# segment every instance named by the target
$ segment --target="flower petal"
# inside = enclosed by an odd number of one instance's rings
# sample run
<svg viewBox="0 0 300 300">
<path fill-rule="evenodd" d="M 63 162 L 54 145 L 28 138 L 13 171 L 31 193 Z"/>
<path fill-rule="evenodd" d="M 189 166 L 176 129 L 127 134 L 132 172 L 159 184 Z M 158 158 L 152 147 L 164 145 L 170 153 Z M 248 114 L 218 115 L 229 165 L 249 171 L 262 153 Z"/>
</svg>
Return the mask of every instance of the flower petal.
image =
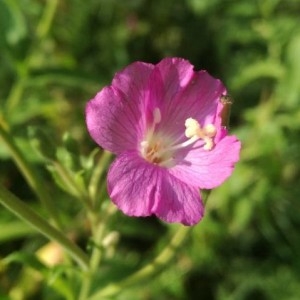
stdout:
<svg viewBox="0 0 300 300">
<path fill-rule="evenodd" d="M 138 62 L 132 64 L 120 72 L 116 74 L 113 80 L 112 86 L 104 87 L 95 97 L 87 103 L 86 110 L 86 121 L 89 133 L 96 142 L 102 147 L 116 154 L 132 149 L 136 149 L 144 133 L 144 129 L 146 121 L 145 108 L 145 99 L 148 88 L 148 79 L 153 66 L 148 64 Z"/>
<path fill-rule="evenodd" d="M 201 188 L 210 189 L 218 186 L 224 182 L 229 177 L 233 171 L 234 165 L 239 159 L 239 155 L 241 144 L 235 136 L 227 136 L 220 141 L 219 141 L 211 151 L 204 150 L 203 148 L 195 148 L 187 153 L 183 154 L 186 156 L 176 158 L 177 162 L 176 166 L 169 169 L 170 174 L 190 185 Z"/>
<path fill-rule="evenodd" d="M 133 99 L 139 99 L 139 102 L 143 102 L 145 98 L 145 92 L 147 91 L 148 85 L 149 77 L 152 72 L 154 65 L 141 62 L 134 62 L 119 72 L 116 73 L 114 77 L 112 82 L 112 86 L 119 89 L 123 93 L 126 98 L 125 100 L 131 104 L 131 101 L 138 102 Z"/>
<path fill-rule="evenodd" d="M 220 121 L 217 122 L 217 118 L 220 118 L 217 113 L 218 109 L 217 109 L 220 104 L 220 96 L 227 92 L 221 81 L 212 77 L 205 71 L 194 72 L 193 79 L 183 88 L 177 93 L 171 101 L 162 104 L 162 121 L 159 127 L 167 134 L 175 136 L 184 135 L 184 124 L 186 119 L 191 118 L 196 119 L 201 126 L 208 124 L 220 124 Z"/>
<path fill-rule="evenodd" d="M 91 136 L 96 142 L 98 144 L 105 149 L 117 154 L 123 151 L 123 149 L 132 149 L 136 148 L 137 142 L 141 129 L 140 130 L 142 120 L 137 121 L 141 116 L 138 110 L 132 112 L 123 100 L 123 95 L 117 90 L 112 87 L 104 87 L 96 96 L 96 97 L 88 102 L 86 108 L 86 122 L 88 130 Z"/>
<path fill-rule="evenodd" d="M 138 156 L 137 152 L 124 152 L 116 158 L 110 167 L 107 178 L 108 192 L 113 202 L 126 214 L 130 216 L 148 216 L 152 214 L 152 209 L 156 196 L 155 197 L 157 177 L 157 170 L 152 166 Z"/>
<path fill-rule="evenodd" d="M 148 216 L 154 214 L 166 222 L 179 222 L 188 225 L 196 224 L 203 217 L 203 206 L 201 202 L 199 193 L 197 188 L 189 186 L 169 174 L 167 169 L 150 164 L 143 159 L 135 152 L 126 152 L 118 156 L 111 166 L 108 175 L 108 192 L 113 202 L 126 214 L 130 216 Z"/>
<path fill-rule="evenodd" d="M 197 224 L 202 218 L 204 214 L 204 207 L 202 201 L 200 197 L 200 193 L 199 189 L 188 184 L 171 175 L 170 173 L 164 172 L 165 174 L 161 177 L 160 194 L 161 201 L 157 202 L 157 205 L 153 209 L 156 215 L 163 220 L 170 223 L 177 222 L 187 225 L 191 226 Z"/>
<path fill-rule="evenodd" d="M 192 79 L 194 75 L 193 66 L 190 62 L 184 59 L 180 58 L 165 58 L 158 63 L 154 69 L 159 71 L 163 79 L 165 90 L 165 94 L 163 99 L 161 99 L 163 105 L 170 105 L 176 94 L 185 87 L 187 86 Z"/>
</svg>

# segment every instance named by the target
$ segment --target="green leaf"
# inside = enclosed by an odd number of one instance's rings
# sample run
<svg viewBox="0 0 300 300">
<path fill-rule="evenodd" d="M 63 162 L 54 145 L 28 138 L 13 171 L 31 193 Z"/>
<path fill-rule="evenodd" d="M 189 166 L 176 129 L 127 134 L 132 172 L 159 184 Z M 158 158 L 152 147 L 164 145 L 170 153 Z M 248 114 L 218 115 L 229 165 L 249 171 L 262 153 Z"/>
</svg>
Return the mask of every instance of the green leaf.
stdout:
<svg viewBox="0 0 300 300">
<path fill-rule="evenodd" d="M 24 222 L 15 221 L 13 222 L 0 224 L 0 227 L 4 229 L 0 231 L 0 242 L 3 242 L 23 237 L 26 237 L 35 233 L 37 232 L 31 227 L 24 223 Z"/>
<path fill-rule="evenodd" d="M 75 271 L 73 270 L 75 269 L 69 269 L 71 268 L 63 265 L 58 265 L 49 270 L 48 274 L 47 275 L 47 279 L 48 285 L 52 287 L 54 289 L 67 300 L 73 300 L 74 298 L 74 292 L 66 281 L 65 278 L 66 273 Z"/>
<path fill-rule="evenodd" d="M 47 280 L 48 286 L 51 286 L 55 291 L 65 297 L 63 298 L 69 300 L 74 299 L 73 295 L 73 291 L 71 289 L 68 285 L 65 279 L 65 274 L 67 271 L 70 272 L 70 268 L 65 266 L 58 266 L 53 268 L 49 268 L 45 265 L 37 258 L 35 254 L 22 252 L 14 252 L 1 261 L 5 264 L 20 263 L 37 271 L 42 273 L 43 277 Z M 27 273 L 25 273 L 25 277 L 29 277 Z"/>
<path fill-rule="evenodd" d="M 248 66 L 242 69 L 238 76 L 234 77 L 232 83 L 232 85 L 233 89 L 238 90 L 249 84 L 255 80 L 263 78 L 269 78 L 273 79 L 278 80 L 282 78 L 284 74 L 284 68 L 279 63 L 272 61 L 259 61 L 259 62 L 251 64 Z"/>
<path fill-rule="evenodd" d="M 47 165 L 47 168 L 55 182 L 61 189 L 69 194 L 74 195 L 72 196 L 78 197 L 78 190 L 71 184 L 69 184 L 69 180 L 65 178 L 67 177 L 65 175 L 66 170 L 61 171 L 61 166 L 57 164 L 51 164 Z M 68 171 L 67 175 L 68 177 L 73 175 L 71 175 Z"/>
<path fill-rule="evenodd" d="M 19 252 L 14 252 L 3 259 L 3 263 L 5 264 L 9 264 L 17 262 L 23 264 L 36 270 L 40 272 L 43 272 L 47 270 L 47 267 L 37 258 L 35 254 L 18 251 Z"/>
<path fill-rule="evenodd" d="M 67 148 L 63 147 L 58 147 L 56 152 L 56 156 L 58 160 L 66 169 L 74 171 L 77 171 L 81 169 L 80 163 L 80 159 L 79 155 L 77 155 L 69 151 Z"/>
<path fill-rule="evenodd" d="M 28 129 L 28 134 L 30 141 L 31 144 L 34 150 L 42 157 L 47 160 L 55 160 L 56 158 L 56 150 L 55 145 L 50 137 L 45 131 L 38 127 L 34 127 L 30 126 Z"/>
<path fill-rule="evenodd" d="M 66 149 L 70 152 L 74 154 L 80 155 L 79 148 L 79 146 L 76 140 L 71 136 L 69 132 L 66 132 L 63 137 L 63 143 Z"/>
<path fill-rule="evenodd" d="M 292 107 L 298 107 L 299 103 L 300 91 L 300 87 L 299 83 L 300 79 L 300 59 L 299 55 L 300 51 L 300 34 L 293 37 L 288 46 L 287 53 L 287 57 L 289 72 L 285 81 L 285 92 L 286 90 L 285 97 L 285 103 Z"/>
<path fill-rule="evenodd" d="M 82 169 L 81 163 L 80 160 L 80 148 L 78 142 L 69 134 L 71 133 L 66 132 L 63 137 L 63 144 L 64 148 L 60 151 L 62 151 L 62 156 L 61 158 L 66 160 L 66 166 L 75 171 L 78 171 Z"/>
<path fill-rule="evenodd" d="M 4 0 L 0 2 L 0 38 L 5 37 L 7 43 L 11 45 L 18 43 L 21 39 L 25 37 L 27 33 L 27 28 L 25 20 L 22 14 L 19 2 L 14 0 Z"/>
</svg>

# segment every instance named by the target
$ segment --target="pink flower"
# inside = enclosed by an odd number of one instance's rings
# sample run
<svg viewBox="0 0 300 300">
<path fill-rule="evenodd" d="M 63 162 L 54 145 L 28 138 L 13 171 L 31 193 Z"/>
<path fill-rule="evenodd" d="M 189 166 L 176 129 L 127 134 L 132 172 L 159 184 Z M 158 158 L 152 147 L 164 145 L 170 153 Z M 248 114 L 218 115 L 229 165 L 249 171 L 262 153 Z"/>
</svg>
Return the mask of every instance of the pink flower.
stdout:
<svg viewBox="0 0 300 300">
<path fill-rule="evenodd" d="M 116 154 L 116 158 L 109 169 L 107 182 L 109 195 L 114 203 L 128 216 L 149 216 L 153 214 L 167 222 L 179 222 L 186 225 L 193 225 L 200 221 L 203 216 L 204 210 L 199 189 L 212 189 L 223 183 L 231 174 L 235 164 L 239 159 L 240 143 L 235 136 L 228 136 L 226 128 L 222 125 L 221 114 L 224 106 L 220 98 L 226 94 L 226 89 L 220 81 L 212 77 L 205 71 L 194 72 L 192 65 L 186 60 L 178 58 L 167 58 L 155 65 L 139 62 L 133 63 L 115 75 L 111 85 L 104 87 L 86 106 L 86 119 L 88 131 L 98 145 Z"/>
</svg>

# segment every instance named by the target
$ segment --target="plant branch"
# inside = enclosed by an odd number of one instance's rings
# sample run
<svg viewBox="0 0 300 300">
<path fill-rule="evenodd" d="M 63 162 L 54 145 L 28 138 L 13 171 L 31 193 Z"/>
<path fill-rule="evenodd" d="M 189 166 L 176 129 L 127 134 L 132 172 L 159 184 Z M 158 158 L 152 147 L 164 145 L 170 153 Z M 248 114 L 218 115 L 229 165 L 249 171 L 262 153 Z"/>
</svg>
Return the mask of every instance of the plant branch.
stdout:
<svg viewBox="0 0 300 300">
<path fill-rule="evenodd" d="M 108 286 L 92 295 L 88 300 L 93 300 L 102 299 L 106 297 L 111 297 L 116 295 L 122 291 L 125 288 L 129 286 L 134 285 L 151 277 L 163 270 L 166 265 L 174 258 L 178 250 L 182 245 L 186 238 L 187 234 L 191 231 L 190 227 L 181 226 L 175 234 L 168 245 L 162 251 L 153 261 L 144 267 L 125 279 L 118 283 L 113 284 L 109 284 Z"/>
<path fill-rule="evenodd" d="M 61 227 L 61 224 L 58 213 L 48 192 L 46 190 L 34 168 L 28 163 L 23 154 L 17 146 L 14 141 L 11 137 L 9 133 L 4 129 L 0 119 L 0 140 L 2 140 L 10 152 L 11 156 L 28 183 L 33 190 L 39 198 L 44 206 L 50 214 L 51 218 L 55 224 L 59 227 Z"/>
<path fill-rule="evenodd" d="M 0 203 L 9 210 L 21 219 L 29 224 L 42 234 L 47 237 L 51 240 L 55 241 L 61 245 L 84 270 L 87 270 L 89 267 L 89 262 L 88 258 L 84 252 L 75 244 L 65 237 L 65 235 L 47 222 L 40 216 L 13 194 L 6 189 L 0 185 Z"/>
</svg>

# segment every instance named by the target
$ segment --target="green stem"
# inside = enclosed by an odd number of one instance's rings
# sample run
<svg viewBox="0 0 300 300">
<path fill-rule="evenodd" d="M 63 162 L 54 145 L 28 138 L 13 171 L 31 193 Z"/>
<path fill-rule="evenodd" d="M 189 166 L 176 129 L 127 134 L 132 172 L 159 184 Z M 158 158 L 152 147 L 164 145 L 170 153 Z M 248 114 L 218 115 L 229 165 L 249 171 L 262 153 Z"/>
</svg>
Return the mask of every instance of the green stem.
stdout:
<svg viewBox="0 0 300 300">
<path fill-rule="evenodd" d="M 0 136 L 10 151 L 12 157 L 27 181 L 38 196 L 50 215 L 54 222 L 58 227 L 62 227 L 59 218 L 59 216 L 52 201 L 35 171 L 26 160 L 23 155 L 9 135 L 4 129 L 0 119 Z M 17 68 L 17 72 L 18 78 L 11 90 L 6 103 L 6 114 L 10 114 L 18 104 L 22 96 L 33 60 L 37 49 L 34 44 L 29 54 Z M 58 0 L 48 0 L 36 30 L 37 42 L 38 44 L 46 37 L 50 30 L 58 4 Z"/>
<path fill-rule="evenodd" d="M 66 186 L 68 190 L 73 195 L 77 197 L 75 198 L 81 199 L 83 203 L 89 211 L 93 211 L 93 204 L 86 191 L 80 188 L 73 178 L 70 173 L 61 163 L 56 161 L 52 161 L 53 165 L 63 181 Z"/>
<path fill-rule="evenodd" d="M 89 186 L 89 190 L 90 198 L 93 199 L 94 203 L 98 203 L 98 206 L 100 201 L 96 201 L 97 197 L 101 195 L 100 191 L 103 186 L 103 184 L 101 184 L 101 178 L 103 174 L 110 162 L 112 157 L 112 153 L 105 151 L 103 151 L 102 155 L 93 171 L 90 181 Z"/>
<path fill-rule="evenodd" d="M 46 37 L 50 30 L 55 14 L 58 4 L 58 0 L 48 0 L 46 5 L 42 16 L 36 28 L 36 32 L 37 40 L 35 44 L 31 46 L 31 50 L 28 55 L 21 64 L 21 68 L 17 69 L 17 73 L 18 77 L 16 82 L 12 88 L 10 93 L 7 99 L 6 106 L 6 113 L 12 113 L 13 109 L 17 106 L 20 100 L 23 93 L 32 63 L 35 58 L 35 55 L 38 48 L 35 46 L 40 44 L 42 40 Z"/>
<path fill-rule="evenodd" d="M 12 157 L 14 161 L 23 175 L 30 186 L 37 195 L 41 201 L 43 205 L 49 213 L 53 221 L 58 227 L 62 227 L 61 224 L 58 213 L 51 198 L 50 198 L 49 193 L 45 188 L 34 168 L 28 163 L 23 154 L 17 146 L 14 141 L 11 137 L 4 129 L 0 119 L 0 138 L 4 143 L 9 150 Z"/>
<path fill-rule="evenodd" d="M 55 241 L 61 245 L 85 271 L 88 269 L 89 260 L 85 253 L 75 244 L 65 237 L 64 234 L 52 226 L 41 217 L 13 194 L 0 185 L 0 200 L 1 204 L 21 219 L 25 221 L 33 227 L 42 234 L 50 239 Z"/>
<path fill-rule="evenodd" d="M 101 243 L 103 239 L 105 232 L 106 224 L 109 217 L 116 211 L 115 206 L 109 205 L 103 213 L 104 218 L 100 221 L 96 215 L 91 215 L 90 218 L 92 225 L 93 237 L 93 241 L 95 244 L 92 251 L 89 264 L 89 272 L 86 273 L 82 284 L 80 294 L 78 300 L 87 300 L 90 290 L 92 281 L 95 273 L 99 267 L 100 262 L 102 257 L 102 248 Z"/>
<path fill-rule="evenodd" d="M 19 75 L 19 77 L 17 81 L 13 86 L 7 99 L 6 105 L 7 107 L 7 113 L 11 113 L 13 108 L 17 105 L 23 93 L 27 76 L 25 75 Z"/>
<path fill-rule="evenodd" d="M 84 276 L 80 292 L 78 299 L 81 300 L 86 300 L 89 293 L 93 277 L 96 270 L 99 265 L 101 258 L 102 253 L 100 245 L 98 248 L 98 244 L 103 238 L 105 227 L 103 223 L 99 224 L 98 229 L 95 236 L 92 238 L 94 238 L 94 242 L 97 243 L 97 246 L 94 246 L 93 249 L 89 264 L 89 269 L 90 269 Z"/>
<path fill-rule="evenodd" d="M 41 40 L 45 37 L 46 37 L 48 33 L 50 30 L 55 14 L 58 4 L 58 0 L 48 0 L 47 3 L 47 5 L 44 11 L 36 30 L 38 38 Z"/>
<path fill-rule="evenodd" d="M 88 300 L 93 300 L 102 299 L 106 297 L 111 297 L 116 295 L 122 291 L 126 287 L 139 283 L 160 272 L 175 256 L 178 250 L 185 240 L 187 235 L 191 231 L 191 227 L 186 227 L 182 226 L 175 234 L 170 242 L 164 250 L 150 263 L 130 276 L 118 283 L 108 285 L 108 286 L 92 295 Z"/>
</svg>

